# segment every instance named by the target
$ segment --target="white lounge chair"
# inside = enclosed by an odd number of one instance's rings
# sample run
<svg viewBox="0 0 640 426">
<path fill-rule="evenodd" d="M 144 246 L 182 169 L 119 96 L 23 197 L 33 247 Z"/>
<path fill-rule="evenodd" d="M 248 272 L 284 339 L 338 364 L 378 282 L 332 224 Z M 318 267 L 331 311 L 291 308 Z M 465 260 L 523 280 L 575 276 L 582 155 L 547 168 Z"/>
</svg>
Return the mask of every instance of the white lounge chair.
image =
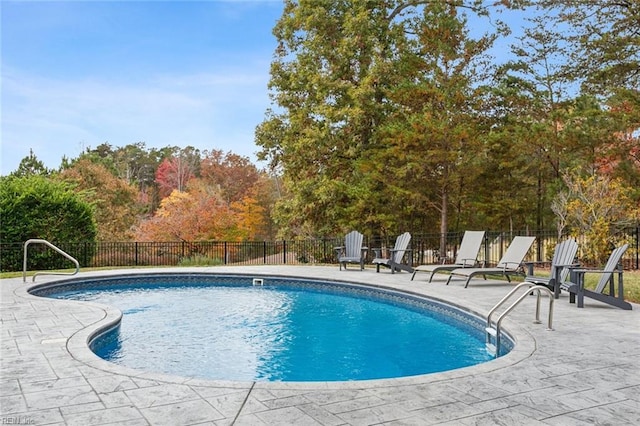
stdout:
<svg viewBox="0 0 640 426">
<path fill-rule="evenodd" d="M 561 286 L 565 284 L 569 275 L 571 267 L 577 267 L 577 264 L 574 263 L 578 249 L 578 243 L 573 239 L 566 239 L 556 245 L 551 264 L 550 277 L 533 276 L 534 265 L 539 262 L 524 262 L 528 267 L 528 274 L 524 281 L 539 285 L 543 285 L 554 291 L 554 295 L 556 299 L 559 297 Z"/>
<path fill-rule="evenodd" d="M 485 235 L 485 231 L 465 231 L 458 251 L 454 262 L 450 264 L 440 264 L 420 265 L 415 268 L 411 278 L 413 280 L 417 272 L 430 272 L 428 282 L 431 282 L 434 274 L 443 271 L 451 271 L 458 268 L 468 268 L 477 266 L 478 262 L 478 254 Z"/>
<path fill-rule="evenodd" d="M 347 270 L 347 264 L 352 263 L 359 264 L 362 271 L 364 268 L 364 262 L 366 257 L 367 247 L 362 246 L 363 240 L 363 234 L 355 230 L 348 233 L 345 237 L 345 245 L 334 248 L 336 252 L 336 256 L 338 260 L 340 271 L 343 265 Z"/>
<path fill-rule="evenodd" d="M 562 285 L 562 289 L 570 292 L 570 303 L 574 303 L 577 295 L 577 306 L 581 309 L 584 305 L 584 296 L 627 310 L 632 310 L 632 305 L 624 300 L 623 277 L 623 271 L 620 263 L 622 256 L 629 246 L 625 244 L 613 250 L 604 268 L 600 270 L 594 269 L 572 269 L 570 275 L 570 281 L 566 282 Z M 585 289 L 584 284 L 584 277 L 586 273 L 600 273 L 601 275 L 599 282 L 594 290 Z M 616 295 L 614 283 L 614 273 L 618 274 L 618 290 Z M 609 289 L 608 294 L 602 293 L 609 283 Z"/>
<path fill-rule="evenodd" d="M 384 266 L 390 268 L 392 273 L 399 272 L 402 270 L 409 272 L 413 271 L 411 265 L 404 264 L 402 261 L 405 253 L 411 251 L 408 247 L 411 237 L 410 232 L 406 232 L 397 237 L 394 248 L 389 250 L 389 258 L 383 258 L 382 256 L 381 249 L 374 249 L 376 258 L 375 256 L 372 263 L 376 265 L 376 272 L 380 272 L 380 266 Z"/>
<path fill-rule="evenodd" d="M 524 258 L 534 242 L 535 237 L 516 236 L 514 238 L 496 267 L 476 268 L 460 268 L 452 270 L 447 282 L 447 286 L 453 277 L 466 277 L 465 289 L 471 279 L 476 275 L 482 275 L 486 281 L 486 275 L 496 275 L 505 276 L 510 283 L 510 275 L 520 274 L 525 275 L 522 270 L 522 266 Z"/>
</svg>

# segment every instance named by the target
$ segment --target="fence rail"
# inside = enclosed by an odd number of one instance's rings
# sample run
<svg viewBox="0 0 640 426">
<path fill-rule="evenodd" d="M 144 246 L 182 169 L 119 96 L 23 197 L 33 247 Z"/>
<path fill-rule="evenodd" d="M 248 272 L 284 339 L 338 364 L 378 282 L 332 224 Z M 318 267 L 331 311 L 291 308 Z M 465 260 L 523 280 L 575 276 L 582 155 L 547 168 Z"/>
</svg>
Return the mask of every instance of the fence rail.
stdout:
<svg viewBox="0 0 640 426">
<path fill-rule="evenodd" d="M 343 244 L 343 238 L 321 239 L 233 242 L 229 241 L 167 242 L 115 242 L 75 243 L 53 242 L 60 248 L 80 261 L 81 267 L 124 267 L 147 266 L 170 266 L 201 264 L 247 265 L 270 264 L 274 265 L 295 264 L 331 264 L 337 262 L 334 248 Z M 488 266 L 497 264 L 514 235 L 533 235 L 537 238 L 526 260 L 546 261 L 551 259 L 558 237 L 553 233 L 486 232 L 485 240 L 481 248 L 479 258 Z M 452 232 L 447 235 L 446 253 L 439 253 L 440 233 L 424 234 L 412 233 L 410 260 L 413 265 L 440 263 L 443 257 L 454 258 L 464 232 Z M 64 269 L 69 267 L 68 262 L 54 255 L 47 247 L 33 247 L 28 260 L 28 270 Z M 630 246 L 623 259 L 624 270 L 640 269 L 639 227 L 627 229 L 616 237 L 621 241 L 629 242 Z M 0 244 L 0 272 L 6 272 L 22 270 L 22 242 Z M 386 238 L 367 238 L 365 243 L 370 249 L 367 254 L 368 262 L 372 260 L 374 248 L 393 248 L 394 237 Z"/>
</svg>

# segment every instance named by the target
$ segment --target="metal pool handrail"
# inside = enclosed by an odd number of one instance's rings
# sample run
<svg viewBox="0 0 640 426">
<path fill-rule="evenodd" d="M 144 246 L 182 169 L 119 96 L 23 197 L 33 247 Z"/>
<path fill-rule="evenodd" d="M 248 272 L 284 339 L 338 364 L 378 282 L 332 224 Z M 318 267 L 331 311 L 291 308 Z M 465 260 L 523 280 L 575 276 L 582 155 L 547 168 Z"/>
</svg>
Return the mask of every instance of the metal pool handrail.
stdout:
<svg viewBox="0 0 640 426">
<path fill-rule="evenodd" d="M 32 243 L 39 243 L 44 244 L 56 251 L 65 257 L 70 260 L 75 264 L 76 268 L 75 272 L 71 273 L 63 272 L 38 272 L 34 273 L 33 278 L 34 283 L 37 275 L 76 275 L 79 271 L 79 262 L 73 257 L 51 243 L 46 240 L 42 239 L 29 239 L 24 243 L 23 278 L 23 282 L 26 282 L 27 264 L 27 259 L 28 245 Z"/>
<path fill-rule="evenodd" d="M 550 304 L 549 302 L 548 323 L 547 330 L 552 331 L 554 298 L 554 293 L 547 287 L 524 281 L 514 288 L 490 310 L 487 316 L 487 325 L 485 329 L 486 333 L 486 341 L 487 349 L 497 357 L 500 350 L 500 326 L 502 321 L 521 301 L 534 292 L 537 292 L 536 305 L 536 310 L 534 323 L 537 324 L 541 323 L 540 318 L 540 303 L 541 291 L 548 293 Z M 492 316 L 498 308 L 504 304 L 508 299 L 522 287 L 527 287 L 526 291 L 517 298 L 497 319 L 494 326 L 491 320 Z M 495 345 L 491 343 L 491 337 L 495 338 Z"/>
</svg>

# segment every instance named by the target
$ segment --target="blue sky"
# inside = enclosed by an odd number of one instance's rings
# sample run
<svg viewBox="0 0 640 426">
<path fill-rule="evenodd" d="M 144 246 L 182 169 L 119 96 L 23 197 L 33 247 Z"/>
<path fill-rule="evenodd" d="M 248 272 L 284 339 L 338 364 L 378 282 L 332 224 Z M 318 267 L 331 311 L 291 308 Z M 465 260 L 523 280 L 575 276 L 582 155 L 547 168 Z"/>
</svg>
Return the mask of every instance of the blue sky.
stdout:
<svg viewBox="0 0 640 426">
<path fill-rule="evenodd" d="M 5 175 L 16 169 L 21 159 L 28 155 L 30 147 L 46 167 L 57 168 L 63 156 L 75 158 L 88 147 L 94 148 L 105 141 L 117 147 L 142 141 L 149 147 L 184 146 L 190 145 L 203 150 L 221 149 L 253 158 L 257 148 L 253 142 L 255 126 L 260 123 L 269 104 L 267 88 L 270 64 L 275 46 L 271 30 L 282 12 L 282 2 L 278 0 L 243 1 L 104 1 L 48 1 L 40 2 L 1 0 L 2 76 L 1 174 Z"/>
<path fill-rule="evenodd" d="M 76 0 L 62 1 L 0 0 L 1 32 L 1 155 L 0 174 L 5 175 L 15 170 L 30 149 L 48 168 L 58 168 L 63 156 L 74 158 L 86 150 L 106 142 L 116 147 L 143 141 L 148 148 L 193 146 L 201 150 L 220 149 L 255 159 L 254 131 L 270 104 L 267 89 L 269 70 L 275 46 L 272 29 L 282 12 L 282 0 L 172 1 L 167 0 L 111 1 Z"/>
</svg>

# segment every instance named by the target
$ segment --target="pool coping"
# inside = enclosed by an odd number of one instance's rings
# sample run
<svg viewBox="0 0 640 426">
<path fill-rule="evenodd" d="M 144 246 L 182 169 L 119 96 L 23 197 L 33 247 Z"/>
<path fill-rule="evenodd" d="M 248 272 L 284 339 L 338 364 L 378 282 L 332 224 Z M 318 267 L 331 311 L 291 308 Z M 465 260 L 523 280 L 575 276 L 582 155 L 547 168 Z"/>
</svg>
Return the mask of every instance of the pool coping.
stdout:
<svg viewBox="0 0 640 426">
<path fill-rule="evenodd" d="M 595 302 L 586 302 L 584 310 L 569 305 L 565 296 L 556 302 L 556 332 L 544 331 L 544 325 L 531 326 L 531 315 L 518 308 L 503 324 L 517 344 L 510 353 L 490 362 L 447 372 L 401 378 L 346 382 L 237 382 L 205 380 L 136 371 L 104 361 L 90 351 L 86 343 L 97 329 L 118 320 L 119 310 L 101 305 L 41 298 L 27 293 L 33 286 L 65 280 L 69 277 L 43 278 L 36 283 L 23 284 L 19 279 L 2 280 L 2 414 L 3 418 L 20 416 L 66 424 L 89 418 L 96 424 L 112 422 L 114 418 L 145 424 L 165 424 L 167 413 L 178 413 L 180 424 L 363 424 L 395 422 L 399 424 L 472 424 L 489 419 L 506 419 L 545 424 L 564 424 L 586 418 L 615 418 L 618 424 L 633 424 L 640 416 L 640 373 L 634 367 L 640 354 L 640 329 L 627 326 L 640 323 L 639 308 L 636 304 L 633 311 L 623 311 Z M 446 286 L 441 282 L 410 281 L 408 274 L 375 273 L 372 269 L 340 271 L 336 268 L 319 266 L 281 267 L 222 267 L 125 270 L 133 275 L 154 272 L 203 272 L 315 278 L 367 285 L 422 295 L 478 313 L 485 312 L 510 289 L 503 281 L 479 281 L 463 291 L 459 282 Z M 588 385 L 572 377 L 586 366 L 617 398 L 608 397 L 606 407 L 596 398 L 590 397 L 576 409 L 572 400 L 552 409 L 538 402 L 574 394 L 584 402 Z M 583 330 L 590 324 L 596 326 L 604 320 L 610 323 L 606 330 L 596 327 L 597 337 L 612 343 L 593 347 L 593 339 Z M 86 392 L 87 397 L 69 400 L 70 389 L 61 382 L 78 382 Z M 24 363 L 50 365 L 41 377 L 23 373 Z M 87 278 L 122 274 L 124 270 L 80 273 Z M 602 372 L 604 367 L 624 372 L 622 379 L 614 373 L 610 382 Z M 561 365 L 568 347 L 574 347 L 580 354 Z M 607 357 L 611 360 L 599 366 L 596 360 Z M 69 326 L 75 316 L 83 325 Z M 579 351 L 581 347 L 589 347 L 593 351 Z M 66 325 L 56 330 L 55 322 Z M 611 411 L 616 404 L 624 409 Z"/>
</svg>

